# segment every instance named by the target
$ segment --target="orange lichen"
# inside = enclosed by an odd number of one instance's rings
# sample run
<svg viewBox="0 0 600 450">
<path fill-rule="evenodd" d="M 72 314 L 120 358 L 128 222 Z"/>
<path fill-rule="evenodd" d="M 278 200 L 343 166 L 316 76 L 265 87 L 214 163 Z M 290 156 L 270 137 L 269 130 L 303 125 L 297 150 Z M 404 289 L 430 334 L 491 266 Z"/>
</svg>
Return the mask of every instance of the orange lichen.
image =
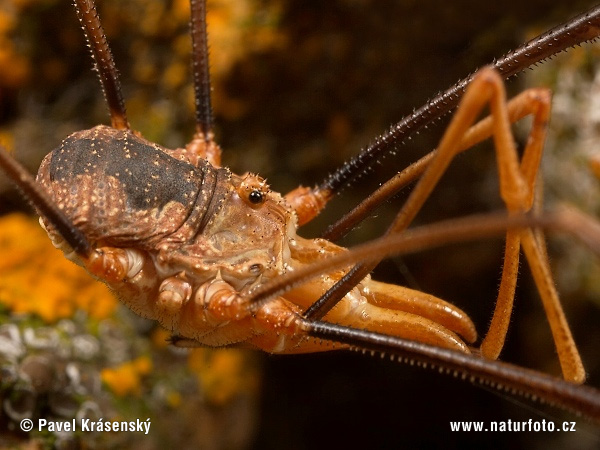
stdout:
<svg viewBox="0 0 600 450">
<path fill-rule="evenodd" d="M 167 399 L 167 404 L 172 408 L 176 408 L 180 406 L 182 402 L 182 397 L 180 393 L 176 391 L 171 391 L 167 394 L 166 401 Z"/>
<path fill-rule="evenodd" d="M 258 374 L 254 368 L 246 351 L 233 349 L 219 350 L 205 349 L 196 349 L 189 354 L 188 365 L 192 371 L 196 373 L 200 384 L 204 390 L 206 400 L 216 405 L 225 405 L 233 398 L 245 392 L 249 393 L 256 392 L 258 385 Z"/>
<path fill-rule="evenodd" d="M 15 153 L 14 152 L 14 135 L 10 131 L 3 128 L 0 128 L 0 145 L 1 145 L 11 154 Z"/>
<path fill-rule="evenodd" d="M 151 338 L 153 345 L 157 348 L 161 349 L 166 348 L 169 344 L 168 340 L 172 333 L 162 328 L 157 328 L 151 333 Z"/>
<path fill-rule="evenodd" d="M 589 161 L 589 165 L 590 169 L 594 175 L 594 176 L 600 180 L 600 155 L 595 155 L 591 157 Z"/>
<path fill-rule="evenodd" d="M 107 368 L 102 370 L 100 375 L 102 380 L 115 395 L 122 397 L 128 395 L 134 395 L 139 396 L 142 391 L 142 379 L 152 371 L 152 361 L 147 357 L 143 356 L 134 360 L 126 362 L 115 368 Z"/>
<path fill-rule="evenodd" d="M 0 303 L 6 306 L 13 313 L 37 315 L 49 323 L 72 316 L 76 310 L 84 310 L 94 319 L 104 319 L 113 314 L 118 302 L 106 287 L 93 279 L 81 268 L 64 258 L 63 253 L 53 247 L 45 233 L 34 219 L 21 214 L 15 213 L 0 218 Z"/>
</svg>

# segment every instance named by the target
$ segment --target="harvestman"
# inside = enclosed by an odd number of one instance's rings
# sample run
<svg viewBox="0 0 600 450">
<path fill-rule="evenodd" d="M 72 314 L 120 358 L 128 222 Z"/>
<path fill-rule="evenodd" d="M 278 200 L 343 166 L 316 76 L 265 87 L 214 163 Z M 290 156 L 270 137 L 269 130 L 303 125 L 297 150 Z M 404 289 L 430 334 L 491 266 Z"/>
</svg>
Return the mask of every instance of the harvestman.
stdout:
<svg viewBox="0 0 600 450">
<path fill-rule="evenodd" d="M 527 215 L 534 203 L 537 176 L 550 108 L 550 93 L 543 89 L 530 89 L 507 102 L 502 80 L 568 47 L 598 37 L 600 22 L 599 7 L 541 36 L 457 84 L 396 125 L 372 145 L 314 189 L 300 187 L 282 197 L 255 174 L 236 175 L 221 166 L 221 150 L 214 140 L 204 1 L 192 0 L 193 71 L 196 100 L 196 134 L 185 148 L 169 150 L 147 141 L 129 127 L 114 63 L 92 1 L 75 0 L 77 11 L 93 55 L 111 115 L 111 127 L 101 126 L 74 133 L 42 161 L 36 181 L 0 147 L 0 165 L 36 207 L 52 241 L 68 257 L 105 282 L 136 313 L 154 319 L 173 332 L 173 343 L 180 346 L 245 346 L 276 353 L 314 352 L 343 347 L 382 352 L 397 358 L 409 358 L 510 390 L 532 394 L 600 419 L 600 392 L 577 384 L 585 380 L 585 372 L 552 281 L 540 227 L 568 229 L 598 246 L 598 225 L 578 212 L 538 216 Z M 371 280 L 369 274 L 383 257 L 459 240 L 479 238 L 506 232 L 505 260 L 494 318 L 481 346 L 482 358 L 470 354 L 478 333 L 468 316 L 457 307 L 425 293 Z M 325 239 L 304 239 L 296 235 L 296 227 L 312 220 L 342 186 L 400 141 L 458 105 L 457 110 L 438 148 L 399 174 L 355 212 L 327 232 L 329 237 L 338 236 L 368 210 L 417 177 L 417 184 L 384 237 L 349 252 Z M 405 231 L 456 154 L 491 136 L 495 144 L 501 194 L 509 214 L 472 217 Z M 503 346 L 512 307 L 521 248 L 529 263 L 551 327 L 565 381 L 536 372 L 494 361 Z M 522 158 L 518 156 L 509 125 L 529 114 L 534 118 Z M 487 104 L 491 111 L 491 116 L 476 123 L 476 119 Z M 337 347 L 324 346 L 321 340 L 337 342 Z"/>
</svg>

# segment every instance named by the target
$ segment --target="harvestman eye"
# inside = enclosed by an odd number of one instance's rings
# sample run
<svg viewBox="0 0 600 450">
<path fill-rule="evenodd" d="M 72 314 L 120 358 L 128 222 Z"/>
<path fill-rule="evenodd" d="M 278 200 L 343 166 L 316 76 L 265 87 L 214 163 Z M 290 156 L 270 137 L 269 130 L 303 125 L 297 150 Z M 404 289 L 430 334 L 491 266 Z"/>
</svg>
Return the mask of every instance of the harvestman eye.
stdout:
<svg viewBox="0 0 600 450">
<path fill-rule="evenodd" d="M 262 192 L 258 190 L 255 189 L 250 192 L 248 198 L 249 202 L 253 204 L 257 205 L 263 202 L 264 200 L 264 196 Z"/>
</svg>

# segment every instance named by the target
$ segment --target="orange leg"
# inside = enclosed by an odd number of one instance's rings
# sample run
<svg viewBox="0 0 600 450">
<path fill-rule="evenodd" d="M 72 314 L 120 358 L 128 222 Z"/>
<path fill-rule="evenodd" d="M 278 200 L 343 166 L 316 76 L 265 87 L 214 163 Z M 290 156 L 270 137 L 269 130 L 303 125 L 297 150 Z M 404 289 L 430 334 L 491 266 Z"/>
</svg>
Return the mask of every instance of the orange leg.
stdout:
<svg viewBox="0 0 600 450">
<path fill-rule="evenodd" d="M 321 190 L 317 188 L 313 189 L 306 187 L 300 186 L 285 195 L 285 198 L 288 203 L 296 213 L 298 220 L 298 227 L 313 220 L 323 209 L 332 197 L 332 193 L 326 190 Z"/>
<path fill-rule="evenodd" d="M 221 159 L 222 151 L 219 145 L 214 141 L 212 131 L 205 136 L 203 133 L 196 133 L 192 141 L 185 147 L 184 152 L 190 164 L 197 165 L 197 159 L 206 159 L 213 167 L 221 167 Z"/>
<path fill-rule="evenodd" d="M 504 344 L 512 311 L 519 264 L 520 242 L 519 232 L 509 231 L 506 237 L 504 262 L 500 286 L 493 317 L 487 334 L 481 346 L 483 356 L 492 359 L 497 359 Z M 547 122 L 550 114 L 550 94 L 539 90 L 535 99 L 532 127 L 527 142 L 520 165 L 520 171 L 527 187 L 523 190 L 526 198 L 522 204 L 504 199 L 511 213 L 522 212 L 530 210 L 534 201 L 536 190 L 536 179 L 543 149 L 543 144 L 545 140 Z M 505 145 L 512 145 L 505 152 L 514 152 L 514 145 L 511 137 L 500 141 Z M 510 129 L 504 124 L 498 133 L 510 133 Z M 502 117 L 506 117 L 501 108 L 498 113 Z M 528 99 L 527 103 L 532 103 L 533 99 Z M 500 150 L 498 150 L 498 158 L 500 158 Z"/>
<path fill-rule="evenodd" d="M 532 207 L 535 191 L 535 182 L 540 159 L 549 107 L 541 107 L 534 117 L 534 122 L 522 160 L 519 161 L 511 131 L 503 82 L 493 69 L 483 69 L 475 77 L 465 94 L 450 125 L 447 130 L 433 159 L 388 232 L 395 233 L 400 232 L 408 226 L 432 191 L 455 155 L 460 151 L 463 137 L 485 105 L 489 103 L 499 172 L 501 196 L 511 213 L 526 212 Z M 547 313 L 565 378 L 573 381 L 582 382 L 584 378 L 584 370 L 553 285 L 544 251 L 531 230 L 507 232 L 507 247 L 505 268 L 503 272 L 499 300 L 495 313 L 496 319 L 492 325 L 492 331 L 483 350 L 491 357 L 502 347 L 506 328 L 511 313 L 518 266 L 518 251 L 522 241 Z"/>
</svg>

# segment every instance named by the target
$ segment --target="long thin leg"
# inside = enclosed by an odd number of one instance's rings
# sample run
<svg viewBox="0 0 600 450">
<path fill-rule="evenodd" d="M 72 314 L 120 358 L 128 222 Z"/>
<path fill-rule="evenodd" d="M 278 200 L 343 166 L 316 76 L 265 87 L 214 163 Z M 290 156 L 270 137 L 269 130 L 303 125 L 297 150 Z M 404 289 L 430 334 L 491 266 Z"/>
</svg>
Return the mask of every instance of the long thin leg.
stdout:
<svg viewBox="0 0 600 450">
<path fill-rule="evenodd" d="M 503 391 L 544 399 L 548 403 L 554 404 L 587 416 L 596 421 L 600 421 L 600 391 L 591 387 L 577 385 L 537 372 L 497 361 L 485 360 L 471 355 L 431 346 L 417 342 L 400 339 L 396 337 L 353 329 L 319 321 L 305 321 L 306 334 L 313 337 L 342 343 L 352 346 L 357 350 L 377 354 L 424 367 L 431 367 L 441 372 L 452 373 L 458 377 Z"/>
<path fill-rule="evenodd" d="M 492 359 L 497 359 L 505 341 L 513 306 L 519 264 L 520 244 L 520 233 L 512 230 L 507 232 L 504 260 L 501 282 L 494 312 L 489 329 L 481 346 L 483 356 Z M 536 180 L 546 135 L 547 124 L 550 114 L 550 94 L 546 91 L 538 90 L 535 96 L 535 102 L 531 104 L 534 109 L 534 119 L 520 165 L 520 170 L 527 185 L 527 197 L 523 204 L 507 204 L 510 212 L 514 213 L 531 210 L 536 192 Z M 510 133 L 509 129 L 504 133 Z"/>
<path fill-rule="evenodd" d="M 196 114 L 196 131 L 192 141 L 187 145 L 186 149 L 190 154 L 192 163 L 195 158 L 207 159 L 214 166 L 221 166 L 221 148 L 214 142 L 213 118 L 211 95 L 210 68 L 206 16 L 206 0 L 190 0 L 191 14 L 192 60 Z"/>
<path fill-rule="evenodd" d="M 580 383 L 584 382 L 586 377 L 585 370 L 561 305 L 552 277 L 545 251 L 541 249 L 532 229 L 526 229 L 521 236 L 521 242 L 539 292 L 551 329 L 564 377 L 568 380 Z"/>
<path fill-rule="evenodd" d="M 0 167 L 22 192 L 25 196 L 38 211 L 40 215 L 48 220 L 55 228 L 76 253 L 83 257 L 89 256 L 92 252 L 92 248 L 90 243 L 85 236 L 53 201 L 48 194 L 36 181 L 33 177 L 21 164 L 14 160 L 4 147 L 0 144 Z"/>
<path fill-rule="evenodd" d="M 109 110 L 111 118 L 112 127 L 116 129 L 130 129 L 129 124 L 127 120 L 125 107 L 118 75 L 110 49 L 107 42 L 106 37 L 98 16 L 94 2 L 89 0 L 75 0 L 74 3 L 77 14 L 84 31 L 88 44 L 91 50 L 95 65 Z"/>
<path fill-rule="evenodd" d="M 206 0 L 190 0 L 191 12 L 192 59 L 196 112 L 196 132 L 199 137 L 203 137 L 207 140 L 211 139 L 213 131 L 213 115 L 211 101 L 211 91 L 208 40 L 206 20 Z"/>
</svg>

